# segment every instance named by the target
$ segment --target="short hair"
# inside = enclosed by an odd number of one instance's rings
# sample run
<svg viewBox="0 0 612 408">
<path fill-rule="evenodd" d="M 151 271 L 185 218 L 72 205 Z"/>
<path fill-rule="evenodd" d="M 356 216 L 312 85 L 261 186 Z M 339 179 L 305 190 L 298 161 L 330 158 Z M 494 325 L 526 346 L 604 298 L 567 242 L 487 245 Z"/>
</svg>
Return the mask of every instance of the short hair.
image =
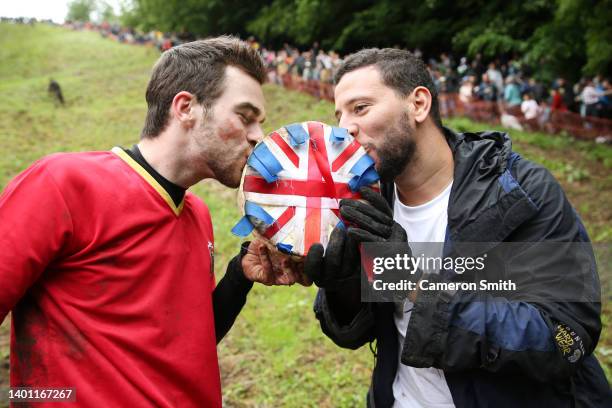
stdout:
<svg viewBox="0 0 612 408">
<path fill-rule="evenodd" d="M 142 138 L 152 138 L 158 136 L 167 126 L 170 108 L 174 96 L 181 91 L 186 91 L 195 95 L 197 102 L 203 104 L 206 108 L 210 108 L 223 92 L 226 67 L 233 66 L 240 69 L 262 84 L 266 81 L 266 72 L 264 64 L 259 54 L 245 42 L 231 36 L 221 36 L 212 38 L 185 43 L 165 51 L 154 65 L 146 92 L 146 99 L 148 107 L 144 126 L 141 134 Z"/>
<path fill-rule="evenodd" d="M 363 67 L 374 66 L 379 70 L 384 84 L 392 89 L 402 97 L 409 95 L 416 87 L 422 86 L 428 89 L 432 97 L 430 113 L 436 126 L 442 130 L 442 125 L 439 111 L 438 92 L 424 62 L 418 57 L 408 51 L 394 48 L 369 48 L 350 55 L 344 61 L 334 76 L 334 83 L 337 84 L 345 74 Z"/>
</svg>

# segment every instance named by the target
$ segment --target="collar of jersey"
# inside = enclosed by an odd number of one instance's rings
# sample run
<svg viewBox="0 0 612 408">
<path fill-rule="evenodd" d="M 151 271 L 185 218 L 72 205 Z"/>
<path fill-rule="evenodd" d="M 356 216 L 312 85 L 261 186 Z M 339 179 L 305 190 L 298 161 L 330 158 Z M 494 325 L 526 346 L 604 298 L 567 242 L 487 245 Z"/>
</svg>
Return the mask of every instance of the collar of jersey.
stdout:
<svg viewBox="0 0 612 408">
<path fill-rule="evenodd" d="M 110 150 L 120 158 L 142 177 L 153 187 L 177 216 L 179 216 L 184 206 L 184 197 L 179 206 L 176 206 L 174 202 L 166 190 L 139 164 L 133 159 L 120 147 L 114 147 Z"/>
</svg>

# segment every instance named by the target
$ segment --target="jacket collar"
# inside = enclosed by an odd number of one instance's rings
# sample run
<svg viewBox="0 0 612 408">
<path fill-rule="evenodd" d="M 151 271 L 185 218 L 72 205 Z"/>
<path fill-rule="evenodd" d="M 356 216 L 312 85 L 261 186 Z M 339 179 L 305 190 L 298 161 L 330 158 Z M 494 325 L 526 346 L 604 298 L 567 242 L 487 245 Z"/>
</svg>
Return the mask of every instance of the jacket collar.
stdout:
<svg viewBox="0 0 612 408">
<path fill-rule="evenodd" d="M 447 240 L 454 242 L 487 242 L 491 248 L 506 239 L 514 230 L 538 211 L 537 207 L 515 179 L 508 165 L 509 162 L 514 162 L 510 137 L 504 132 L 489 131 L 477 133 L 459 133 L 444 127 L 444 134 L 453 153 L 454 161 L 454 180 L 450 195 L 448 211 L 448 229 Z M 383 184 L 382 193 L 393 208 L 394 193 L 393 182 Z M 511 180 L 513 188 L 507 191 L 502 184 L 501 179 Z M 519 156 L 514 153 L 514 159 Z"/>
</svg>

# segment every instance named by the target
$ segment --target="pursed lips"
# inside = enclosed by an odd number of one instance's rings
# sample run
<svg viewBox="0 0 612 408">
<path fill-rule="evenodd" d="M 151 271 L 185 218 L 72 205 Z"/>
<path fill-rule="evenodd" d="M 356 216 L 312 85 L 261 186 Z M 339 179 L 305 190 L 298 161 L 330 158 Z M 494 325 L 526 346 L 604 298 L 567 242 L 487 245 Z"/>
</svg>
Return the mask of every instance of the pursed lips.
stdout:
<svg viewBox="0 0 612 408">
<path fill-rule="evenodd" d="M 364 149 L 368 155 L 372 156 L 372 152 L 374 152 L 377 150 L 370 144 L 366 145 L 363 145 Z"/>
</svg>

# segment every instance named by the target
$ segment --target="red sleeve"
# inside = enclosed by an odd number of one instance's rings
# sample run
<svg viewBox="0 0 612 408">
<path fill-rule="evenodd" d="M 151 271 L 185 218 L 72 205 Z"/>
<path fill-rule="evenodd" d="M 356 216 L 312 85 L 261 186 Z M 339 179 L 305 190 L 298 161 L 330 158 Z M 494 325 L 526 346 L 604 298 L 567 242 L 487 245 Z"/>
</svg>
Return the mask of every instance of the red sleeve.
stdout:
<svg viewBox="0 0 612 408">
<path fill-rule="evenodd" d="M 61 251 L 69 241 L 72 235 L 72 221 L 70 212 L 58 187 L 52 177 L 45 169 L 46 160 L 44 158 L 27 169 L 10 182 L 0 197 L 0 323 L 33 283 L 39 278 L 47 266 Z"/>
</svg>

